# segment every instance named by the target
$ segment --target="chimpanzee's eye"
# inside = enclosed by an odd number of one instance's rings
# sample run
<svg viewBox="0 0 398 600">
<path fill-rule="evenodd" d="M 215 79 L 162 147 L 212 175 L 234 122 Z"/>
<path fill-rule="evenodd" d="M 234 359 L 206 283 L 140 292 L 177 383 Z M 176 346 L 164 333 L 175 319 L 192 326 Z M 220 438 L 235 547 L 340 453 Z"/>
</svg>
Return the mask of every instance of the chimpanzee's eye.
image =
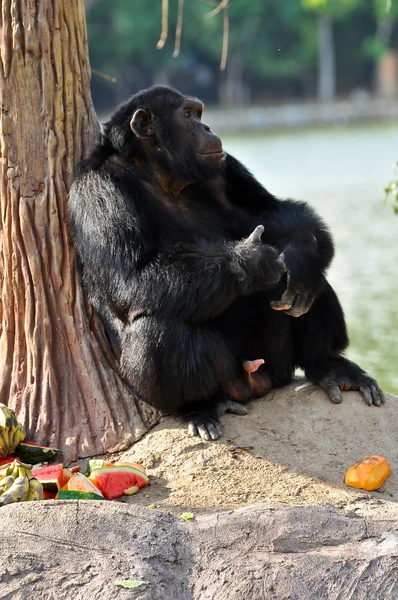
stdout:
<svg viewBox="0 0 398 600">
<path fill-rule="evenodd" d="M 199 109 L 196 111 L 197 117 L 200 121 L 202 114 L 202 110 Z"/>
<path fill-rule="evenodd" d="M 185 117 L 189 118 L 190 116 L 190 110 L 187 108 L 185 108 L 184 111 L 184 117 Z"/>
</svg>

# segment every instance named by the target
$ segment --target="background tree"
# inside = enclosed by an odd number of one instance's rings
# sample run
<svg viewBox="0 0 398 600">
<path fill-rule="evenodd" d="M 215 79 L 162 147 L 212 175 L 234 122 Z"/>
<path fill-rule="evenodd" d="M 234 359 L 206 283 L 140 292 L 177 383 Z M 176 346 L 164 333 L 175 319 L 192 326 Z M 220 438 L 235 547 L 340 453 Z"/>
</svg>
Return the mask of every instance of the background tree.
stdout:
<svg viewBox="0 0 398 600">
<path fill-rule="evenodd" d="M 333 26 L 334 20 L 343 18 L 355 10 L 359 0 L 302 0 L 304 7 L 314 12 L 317 16 L 317 46 L 318 68 L 318 99 L 322 101 L 330 101 L 336 96 L 336 72 L 335 47 Z"/>
<path fill-rule="evenodd" d="M 0 373 L 0 401 L 13 407 L 27 430 L 29 439 L 62 447 L 67 460 L 124 448 L 140 437 L 157 417 L 148 407 L 138 402 L 115 371 L 116 363 L 97 318 L 91 313 L 87 314 L 68 229 L 67 195 L 74 166 L 97 136 L 98 127 L 89 92 L 90 80 L 84 4 L 83 0 L 2 0 L 2 26 L 0 32 L 0 204 L 1 208 L 0 235 Z"/>
<path fill-rule="evenodd" d="M 362 45 L 364 53 L 370 57 L 375 63 L 375 88 L 378 95 L 384 97 L 396 97 L 398 94 L 398 58 L 397 51 L 393 48 L 397 38 L 396 33 L 394 37 L 394 27 L 398 18 L 398 3 L 385 0 L 373 0 L 369 9 L 374 19 L 375 24 L 374 31 L 366 37 Z"/>
</svg>

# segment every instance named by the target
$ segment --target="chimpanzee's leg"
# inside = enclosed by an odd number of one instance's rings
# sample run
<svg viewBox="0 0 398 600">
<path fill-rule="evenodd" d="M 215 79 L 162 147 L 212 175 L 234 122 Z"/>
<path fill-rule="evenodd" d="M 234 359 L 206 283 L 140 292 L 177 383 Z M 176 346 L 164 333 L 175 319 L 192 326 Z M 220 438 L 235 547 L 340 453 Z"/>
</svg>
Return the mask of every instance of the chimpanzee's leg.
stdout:
<svg viewBox="0 0 398 600">
<path fill-rule="evenodd" d="M 121 337 L 121 371 L 140 398 L 162 411 L 180 415 L 189 425 L 190 434 L 198 433 L 205 439 L 217 439 L 221 433 L 219 417 L 227 411 L 245 415 L 248 411 L 234 399 L 244 400 L 250 397 L 250 388 L 247 376 L 235 344 L 218 332 L 207 327 L 191 326 L 176 320 L 159 319 L 154 317 L 143 316 L 126 327 Z M 246 386 L 247 390 L 246 397 L 232 397 L 229 391 L 241 390 Z"/>
<path fill-rule="evenodd" d="M 314 303 L 309 312 L 293 320 L 292 325 L 296 364 L 304 369 L 308 379 L 320 385 L 333 403 L 340 403 L 342 399 L 341 391 L 356 390 L 361 392 L 367 404 L 379 406 L 385 399 L 376 381 L 358 366 L 341 355 L 348 345 L 348 339 L 343 311 L 336 295 L 329 283 Z"/>
<path fill-rule="evenodd" d="M 249 376 L 253 389 L 252 397 L 262 396 L 273 387 L 279 387 L 287 384 L 291 381 L 294 371 L 294 362 L 293 347 L 291 331 L 292 317 L 272 309 L 269 303 L 273 297 L 263 291 L 251 296 L 239 299 L 231 308 L 224 317 L 223 331 L 228 335 L 228 331 L 233 331 L 242 342 L 242 353 L 245 358 L 256 362 L 256 359 L 263 359 L 263 363 L 254 374 Z M 257 382 L 259 385 L 257 394 L 256 388 Z"/>
</svg>

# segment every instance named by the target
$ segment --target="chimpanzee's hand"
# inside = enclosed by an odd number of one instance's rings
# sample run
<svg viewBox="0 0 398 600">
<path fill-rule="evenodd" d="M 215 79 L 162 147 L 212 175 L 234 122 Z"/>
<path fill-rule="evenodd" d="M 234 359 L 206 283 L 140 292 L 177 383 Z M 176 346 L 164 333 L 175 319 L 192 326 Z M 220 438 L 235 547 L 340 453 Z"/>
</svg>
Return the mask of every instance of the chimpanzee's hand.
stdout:
<svg viewBox="0 0 398 600">
<path fill-rule="evenodd" d="M 264 231 L 264 225 L 258 225 L 250 235 L 249 237 L 239 242 L 235 246 L 235 253 L 234 270 L 238 275 L 238 279 L 248 285 L 252 289 L 260 289 L 265 285 L 275 284 L 280 280 L 286 268 L 276 249 L 261 242 L 261 237 Z"/>
<path fill-rule="evenodd" d="M 308 312 L 312 305 L 316 294 L 314 290 L 306 289 L 304 285 L 297 282 L 292 275 L 292 272 L 287 265 L 287 288 L 279 300 L 271 302 L 271 306 L 274 310 L 286 312 L 285 313 L 294 317 L 298 317 Z M 282 253 L 279 258 L 284 261 L 285 259 L 284 253 Z"/>
</svg>

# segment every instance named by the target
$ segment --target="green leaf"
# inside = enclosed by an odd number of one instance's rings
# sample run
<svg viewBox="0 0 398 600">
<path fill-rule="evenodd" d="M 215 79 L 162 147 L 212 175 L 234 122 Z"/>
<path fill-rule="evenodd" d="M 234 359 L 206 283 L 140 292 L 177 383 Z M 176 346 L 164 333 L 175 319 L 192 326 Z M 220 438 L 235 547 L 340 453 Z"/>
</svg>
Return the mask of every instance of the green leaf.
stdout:
<svg viewBox="0 0 398 600">
<path fill-rule="evenodd" d="M 154 509 L 158 508 L 156 507 L 158 506 L 154 503 L 147 505 L 147 508 Z"/>
<path fill-rule="evenodd" d="M 144 585 L 148 584 L 148 582 L 143 580 L 117 580 L 113 583 L 117 586 L 119 586 L 127 589 L 131 589 L 140 587 Z"/>
<path fill-rule="evenodd" d="M 185 512 L 181 514 L 181 518 L 186 521 L 191 520 L 195 517 L 194 516 L 193 513 L 189 512 Z"/>
</svg>

